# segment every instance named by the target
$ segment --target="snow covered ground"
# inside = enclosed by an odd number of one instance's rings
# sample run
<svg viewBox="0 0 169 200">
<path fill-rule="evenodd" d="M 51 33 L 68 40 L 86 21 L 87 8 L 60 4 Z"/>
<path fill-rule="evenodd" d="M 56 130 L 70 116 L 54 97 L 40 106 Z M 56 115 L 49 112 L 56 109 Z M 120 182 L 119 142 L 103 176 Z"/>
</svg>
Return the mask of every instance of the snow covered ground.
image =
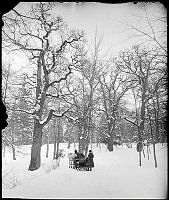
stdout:
<svg viewBox="0 0 169 200">
<path fill-rule="evenodd" d="M 113 152 L 108 152 L 104 144 L 101 145 L 101 149 L 94 144 L 93 147 L 95 167 L 92 171 L 78 171 L 68 167 L 68 152 L 74 152 L 73 144 L 70 149 L 67 149 L 67 144 L 61 144 L 60 148 L 64 149 L 65 157 L 60 159 L 60 164 L 58 168 L 52 161 L 53 145 L 50 145 L 50 154 L 49 158 L 45 158 L 46 150 L 46 145 L 43 145 L 42 150 L 42 163 L 40 169 L 33 171 L 28 171 L 28 168 L 30 160 L 30 146 L 23 146 L 19 149 L 24 152 L 24 155 L 18 153 L 16 157 L 17 160 L 12 161 L 12 153 L 8 151 L 6 153 L 6 157 L 2 159 L 2 197 L 5 198 L 44 198 L 74 198 L 72 199 L 81 198 L 154 198 L 165 199 L 168 191 L 167 188 L 167 172 L 168 168 L 167 161 L 167 144 L 162 145 L 160 144 L 156 145 L 158 166 L 157 168 L 154 167 L 153 152 L 152 145 L 151 148 L 150 160 L 147 159 L 147 156 L 142 158 L 142 166 L 138 167 L 138 153 L 137 153 L 134 145 L 130 149 L 125 146 L 121 147 L 121 146 L 115 148 Z"/>
</svg>

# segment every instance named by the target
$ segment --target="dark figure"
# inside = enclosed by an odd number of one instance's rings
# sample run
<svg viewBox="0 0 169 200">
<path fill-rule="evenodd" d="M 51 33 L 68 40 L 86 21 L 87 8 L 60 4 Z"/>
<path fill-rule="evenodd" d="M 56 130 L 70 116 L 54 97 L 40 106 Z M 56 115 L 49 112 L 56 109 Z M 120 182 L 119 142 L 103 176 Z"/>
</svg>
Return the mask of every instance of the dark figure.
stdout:
<svg viewBox="0 0 169 200">
<path fill-rule="evenodd" d="M 143 143 L 142 142 L 138 142 L 137 145 L 136 149 L 137 147 L 137 152 L 141 152 L 143 149 Z"/>
<path fill-rule="evenodd" d="M 75 157 L 79 158 L 79 154 L 76 149 L 74 152 L 76 154 Z"/>
<path fill-rule="evenodd" d="M 82 168 L 86 166 L 86 162 L 85 155 L 83 153 L 79 153 L 79 167 Z"/>
<path fill-rule="evenodd" d="M 84 159 L 85 157 L 86 156 L 82 153 L 79 153 L 79 159 Z"/>
<path fill-rule="evenodd" d="M 79 166 L 79 154 L 76 149 L 74 152 L 75 153 L 74 164 L 75 168 L 77 169 Z"/>
<path fill-rule="evenodd" d="M 75 152 L 75 156 L 76 154 L 75 159 L 75 168 L 78 169 L 84 167 L 85 167 L 85 163 L 86 159 L 85 161 L 85 155 L 82 153 L 78 153 L 76 149 Z"/>
<path fill-rule="evenodd" d="M 91 171 L 94 166 L 94 160 L 93 162 L 94 155 L 90 149 L 89 152 L 87 159 L 86 158 L 86 162 L 87 170 L 90 171 Z"/>
</svg>

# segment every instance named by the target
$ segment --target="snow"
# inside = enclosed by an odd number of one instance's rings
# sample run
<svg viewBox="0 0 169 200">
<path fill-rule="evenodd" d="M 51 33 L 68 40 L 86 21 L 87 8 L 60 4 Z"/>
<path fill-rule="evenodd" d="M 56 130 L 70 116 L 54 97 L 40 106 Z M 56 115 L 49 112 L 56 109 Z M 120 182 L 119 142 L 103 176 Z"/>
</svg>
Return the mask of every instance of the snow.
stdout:
<svg viewBox="0 0 169 200">
<path fill-rule="evenodd" d="M 39 122 L 41 125 L 45 122 L 47 121 L 48 116 L 45 116 L 47 117 L 43 119 L 45 120 L 39 120 Z"/>
<path fill-rule="evenodd" d="M 35 111 L 38 111 L 40 109 L 40 105 L 38 103 L 34 108 Z"/>
<path fill-rule="evenodd" d="M 46 150 L 46 145 L 43 145 L 41 153 L 42 159 L 42 163 L 40 169 L 33 171 L 28 171 L 28 169 L 30 158 L 30 152 L 31 146 L 29 145 L 20 147 L 25 154 L 24 155 L 20 154 L 16 155 L 17 160 L 13 161 L 11 151 L 6 151 L 6 157 L 2 159 L 2 183 L 3 187 L 2 196 L 4 198 L 39 198 L 43 199 L 50 198 L 74 198 L 72 199 L 81 198 L 162 198 L 166 198 L 167 190 L 167 172 L 168 168 L 167 163 L 167 145 L 156 144 L 158 167 L 154 168 L 153 151 L 152 146 L 150 146 L 151 153 L 149 161 L 146 157 L 142 157 L 142 167 L 138 166 L 139 159 L 136 149 L 136 144 L 133 144 L 133 148 L 129 148 L 125 145 L 115 147 L 113 152 L 109 152 L 104 144 L 97 148 L 95 143 L 91 146 L 94 153 L 94 158 L 95 168 L 91 171 L 78 171 L 68 167 L 68 154 L 74 151 L 74 145 L 72 144 L 70 149 L 67 149 L 67 144 L 62 143 L 60 148 L 64 150 L 65 157 L 60 158 L 60 163 L 58 168 L 58 163 L 52 161 L 53 151 L 53 145 L 50 143 L 49 152 L 49 158 L 45 158 Z M 12 187 L 12 183 L 8 183 L 13 180 L 14 189 L 7 189 L 7 186 Z M 10 175 L 4 175 L 10 172 Z"/>
</svg>

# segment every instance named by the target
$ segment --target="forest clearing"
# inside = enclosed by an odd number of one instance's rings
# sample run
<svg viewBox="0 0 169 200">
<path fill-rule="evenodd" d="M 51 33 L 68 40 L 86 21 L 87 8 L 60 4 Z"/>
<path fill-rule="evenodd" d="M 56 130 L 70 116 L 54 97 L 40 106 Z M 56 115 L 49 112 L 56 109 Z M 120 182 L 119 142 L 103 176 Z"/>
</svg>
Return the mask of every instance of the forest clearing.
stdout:
<svg viewBox="0 0 169 200">
<path fill-rule="evenodd" d="M 138 153 L 136 150 L 136 146 L 134 143 L 132 148 L 128 148 L 126 145 L 122 146 L 117 146 L 113 152 L 109 152 L 103 143 L 99 148 L 93 143 L 93 149 L 95 166 L 92 171 L 80 171 L 67 167 L 69 166 L 68 155 L 69 152 L 74 152 L 74 148 L 72 144 L 70 149 L 67 149 L 67 144 L 61 144 L 61 149 L 64 149 L 64 157 L 60 159 L 59 168 L 52 162 L 52 157 L 53 145 L 50 145 L 50 154 L 49 158 L 45 158 L 46 150 L 46 145 L 43 145 L 42 150 L 42 164 L 40 169 L 36 171 L 27 171 L 27 167 L 29 163 L 30 146 L 28 147 L 24 146 L 22 151 L 29 154 L 27 155 L 18 154 L 17 160 L 12 160 L 12 154 L 8 152 L 7 157 L 3 161 L 2 165 L 3 177 L 2 181 L 3 191 L 3 198 L 11 197 L 16 198 L 74 198 L 130 198 L 139 198 L 165 199 L 167 196 L 167 184 L 168 180 L 167 173 L 167 147 L 165 143 L 162 147 L 161 143 L 157 145 L 157 158 L 159 166 L 155 169 L 152 153 L 152 146 L 151 149 L 150 160 L 147 159 L 147 154 L 143 161 L 143 165 L 140 167 L 138 163 Z M 12 189 L 4 187 L 15 187 Z"/>
<path fill-rule="evenodd" d="M 167 194 L 167 151 L 168 147 L 167 134 L 167 101 L 168 97 L 167 46 L 167 10 L 161 2 L 145 2 L 118 4 L 108 4 L 93 2 L 21 2 L 2 16 L 3 23 L 2 32 L 2 102 L 4 107 L 5 117 L 1 123 L 2 131 L 3 197 L 46 198 L 158 198 L 165 198 Z"/>
</svg>

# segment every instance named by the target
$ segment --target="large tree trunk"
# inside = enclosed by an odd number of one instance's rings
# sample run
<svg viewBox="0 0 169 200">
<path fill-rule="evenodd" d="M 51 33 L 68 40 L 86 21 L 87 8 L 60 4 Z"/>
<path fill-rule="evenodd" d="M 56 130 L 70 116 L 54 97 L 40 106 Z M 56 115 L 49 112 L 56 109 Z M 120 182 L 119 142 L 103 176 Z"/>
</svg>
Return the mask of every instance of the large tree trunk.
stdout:
<svg viewBox="0 0 169 200">
<path fill-rule="evenodd" d="M 108 132 L 110 137 L 108 138 L 108 142 L 107 147 L 109 151 L 113 151 L 114 150 L 113 146 L 114 148 L 113 143 L 114 141 L 113 134 L 115 126 L 115 121 L 113 125 L 112 123 L 114 122 L 110 122 L 110 124 L 108 126 Z"/>
<path fill-rule="evenodd" d="M 69 134 L 68 143 L 68 144 L 67 148 L 70 149 L 71 143 L 71 139 L 72 127 L 70 127 L 70 130 L 68 134 Z"/>
<path fill-rule="evenodd" d="M 78 140 L 79 146 L 78 144 L 79 148 L 79 150 L 78 148 L 79 152 L 79 153 L 83 153 L 83 144 L 82 133 L 82 129 L 81 125 L 78 126 L 79 130 L 78 136 Z"/>
<path fill-rule="evenodd" d="M 139 166 L 141 166 L 141 152 L 143 149 L 143 137 L 144 133 L 143 135 L 144 130 L 145 114 L 145 107 L 146 103 L 145 105 L 146 95 L 146 80 L 143 79 L 142 82 L 144 82 L 143 87 L 142 97 L 141 102 L 141 109 L 140 124 L 138 128 L 138 141 L 137 148 L 138 146 L 137 150 L 139 153 Z"/>
<path fill-rule="evenodd" d="M 49 135 L 47 135 L 47 147 L 46 154 L 46 158 L 48 158 L 49 152 Z"/>
<path fill-rule="evenodd" d="M 14 132 L 15 128 L 15 120 L 13 120 L 12 124 L 13 122 L 12 127 L 12 135 L 11 133 L 12 137 L 12 148 L 13 160 L 16 160 L 15 147 L 15 139 L 14 141 L 15 135 L 15 130 Z"/>
<path fill-rule="evenodd" d="M 67 148 L 70 149 L 70 148 L 71 143 L 69 139 Z"/>
<path fill-rule="evenodd" d="M 54 131 L 54 146 L 53 159 L 54 161 L 56 154 L 56 147 L 57 137 L 56 133 L 57 135 L 56 124 L 56 119 L 55 117 L 53 121 Z"/>
<path fill-rule="evenodd" d="M 12 146 L 13 158 L 13 160 L 16 160 L 16 157 L 15 154 L 16 156 L 15 152 L 15 148 L 16 147 Z"/>
<path fill-rule="evenodd" d="M 41 126 L 35 118 L 34 120 L 34 127 L 33 138 L 33 142 L 31 150 L 31 159 L 30 163 L 29 168 L 28 170 L 32 171 L 36 170 L 40 167 L 41 163 L 41 154 L 42 138 L 42 124 Z"/>
<path fill-rule="evenodd" d="M 113 141 L 112 134 L 108 140 L 108 142 L 107 147 L 109 151 L 113 151 Z"/>
<path fill-rule="evenodd" d="M 60 117 L 57 121 L 57 142 L 56 151 L 56 155 L 55 159 L 58 159 L 59 157 L 59 147 L 60 141 L 61 127 L 61 122 Z"/>
<path fill-rule="evenodd" d="M 156 109 L 154 98 L 153 100 L 154 114 L 155 119 L 156 133 L 154 138 L 156 142 L 159 142 L 160 141 L 159 126 L 159 119 L 158 121 L 159 115 L 159 107 L 158 96 L 158 92 L 156 95 L 157 103 L 157 107 Z"/>
<path fill-rule="evenodd" d="M 90 140 L 89 135 L 88 135 L 85 142 L 85 156 L 87 157 L 88 152 L 89 148 L 89 144 Z"/>
<path fill-rule="evenodd" d="M 139 166 L 143 165 L 142 164 L 141 155 L 141 151 L 139 151 Z"/>
<path fill-rule="evenodd" d="M 153 130 L 151 122 L 151 117 L 149 114 L 150 128 L 151 136 L 153 144 L 153 153 L 154 157 L 155 167 L 157 167 L 157 163 L 156 154 L 155 143 L 153 134 Z"/>
<path fill-rule="evenodd" d="M 138 131 L 137 136 L 138 136 L 137 147 L 136 146 L 137 151 L 139 154 L 139 166 L 143 165 L 142 164 L 141 152 L 143 148 L 142 141 L 142 133 L 144 129 L 144 124 L 145 108 L 145 89 L 144 89 L 142 94 L 142 98 L 141 113 L 141 122 L 139 126 L 138 119 L 138 115 L 137 108 L 136 97 L 133 89 L 133 92 L 135 103 L 136 114 L 137 126 Z M 140 130 L 141 128 L 141 132 Z"/>
</svg>

